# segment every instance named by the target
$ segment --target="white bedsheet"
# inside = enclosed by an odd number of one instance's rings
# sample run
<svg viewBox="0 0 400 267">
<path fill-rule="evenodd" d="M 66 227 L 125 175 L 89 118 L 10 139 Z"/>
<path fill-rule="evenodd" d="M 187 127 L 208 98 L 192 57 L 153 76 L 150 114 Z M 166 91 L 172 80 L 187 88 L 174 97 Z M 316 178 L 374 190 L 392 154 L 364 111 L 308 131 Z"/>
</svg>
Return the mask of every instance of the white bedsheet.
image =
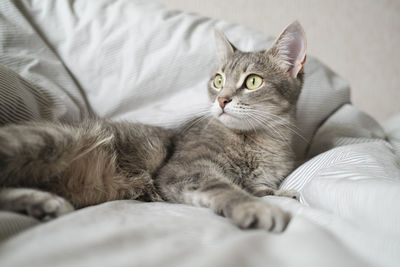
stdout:
<svg viewBox="0 0 400 267">
<path fill-rule="evenodd" d="M 278 235 L 259 230 L 242 231 L 223 218 L 206 209 L 166 203 L 142 203 L 135 201 L 117 201 L 83 209 L 50 222 L 38 225 L 5 240 L 0 245 L 0 266 L 267 266 L 400 266 L 400 183 L 399 142 L 400 138 L 399 117 L 387 123 L 384 128 L 371 118 L 350 105 L 350 92 L 347 83 L 310 56 L 305 68 L 306 82 L 300 98 L 298 112 L 298 126 L 309 144 L 299 139 L 296 148 L 299 157 L 311 158 L 288 177 L 281 187 L 300 190 L 301 203 L 286 198 L 266 197 L 265 201 L 274 202 L 292 214 L 293 218 L 286 232 Z M 13 70 L 25 78 L 57 95 L 66 104 L 59 119 L 72 120 L 80 117 L 85 101 L 80 92 L 84 92 L 96 113 L 107 118 L 135 120 L 158 125 L 175 126 L 190 114 L 195 114 L 206 102 L 205 85 L 214 63 L 213 25 L 225 31 L 232 41 L 241 49 L 264 49 L 273 40 L 243 27 L 190 14 L 166 10 L 158 5 L 144 1 L 102 0 L 92 1 L 17 1 L 3 0 L 0 4 L 1 19 L 0 36 L 0 63 Z M 22 216 L 1 212 L 0 217 L 0 228 L 18 220 L 21 229 L 36 223 Z"/>
</svg>

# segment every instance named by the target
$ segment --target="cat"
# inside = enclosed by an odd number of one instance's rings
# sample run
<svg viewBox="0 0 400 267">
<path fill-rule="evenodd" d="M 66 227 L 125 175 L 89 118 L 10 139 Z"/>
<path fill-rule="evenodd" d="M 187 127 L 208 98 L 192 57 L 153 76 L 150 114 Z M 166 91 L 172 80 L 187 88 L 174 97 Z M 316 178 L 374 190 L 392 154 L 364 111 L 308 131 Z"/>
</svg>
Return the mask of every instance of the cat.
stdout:
<svg viewBox="0 0 400 267">
<path fill-rule="evenodd" d="M 243 52 L 234 47 L 222 33 L 216 30 L 215 34 L 218 63 L 217 69 L 208 82 L 208 92 L 210 100 L 209 115 L 197 118 L 178 129 L 169 129 L 129 122 L 114 122 L 100 119 L 71 124 L 44 122 L 34 122 L 3 126 L 0 132 L 0 209 L 21 212 L 46 221 L 76 209 L 117 199 L 136 199 L 146 201 L 165 201 L 207 207 L 228 218 L 241 229 L 258 228 L 273 232 L 283 232 L 290 221 L 290 214 L 258 197 L 273 195 L 297 198 L 297 192 L 278 189 L 281 182 L 295 167 L 295 156 L 292 149 L 296 104 L 303 85 L 306 42 L 304 31 L 300 24 L 296 21 L 287 27 L 267 51 Z"/>
</svg>

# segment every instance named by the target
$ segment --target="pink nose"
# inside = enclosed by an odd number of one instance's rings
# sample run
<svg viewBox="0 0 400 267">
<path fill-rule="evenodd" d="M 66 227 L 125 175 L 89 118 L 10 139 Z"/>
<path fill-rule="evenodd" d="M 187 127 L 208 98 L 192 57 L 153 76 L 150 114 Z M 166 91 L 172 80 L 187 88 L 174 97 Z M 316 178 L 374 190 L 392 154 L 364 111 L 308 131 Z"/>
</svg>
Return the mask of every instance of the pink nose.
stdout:
<svg viewBox="0 0 400 267">
<path fill-rule="evenodd" d="M 224 108 L 228 103 L 232 101 L 232 99 L 230 99 L 223 97 L 218 97 L 218 101 L 221 108 L 224 109 Z"/>
</svg>

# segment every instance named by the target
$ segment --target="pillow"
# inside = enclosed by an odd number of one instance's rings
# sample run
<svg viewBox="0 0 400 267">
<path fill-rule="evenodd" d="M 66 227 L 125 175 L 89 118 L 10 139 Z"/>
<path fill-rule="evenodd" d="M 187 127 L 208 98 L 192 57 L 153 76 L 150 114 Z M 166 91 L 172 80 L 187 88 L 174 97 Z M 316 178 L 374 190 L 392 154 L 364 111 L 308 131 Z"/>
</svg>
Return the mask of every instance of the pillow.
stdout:
<svg viewBox="0 0 400 267">
<path fill-rule="evenodd" d="M 0 64 L 4 66 L 0 70 L 1 76 L 0 91 L 3 92 L 0 100 L 3 107 L 1 123 L 35 119 L 74 121 L 80 120 L 88 114 L 88 109 L 85 103 L 85 97 L 69 72 L 53 50 L 51 44 L 47 43 L 46 38 L 41 35 L 41 30 L 30 23 L 29 18 L 25 17 L 24 5 L 20 2 L 6 0 L 0 2 Z M 8 113 L 7 117 L 3 116 L 4 112 Z"/>
<path fill-rule="evenodd" d="M 388 139 L 393 146 L 396 154 L 400 157 L 400 114 L 396 114 L 384 122 L 383 125 L 385 131 L 387 136 L 386 138 Z"/>
<path fill-rule="evenodd" d="M 54 121 L 65 116 L 67 112 L 66 106 L 62 100 L 51 92 L 38 86 L 36 86 L 20 76 L 13 71 L 1 65 L 0 66 L 0 126 L 10 123 L 15 123 L 23 121 L 44 119 L 45 120 Z"/>
</svg>

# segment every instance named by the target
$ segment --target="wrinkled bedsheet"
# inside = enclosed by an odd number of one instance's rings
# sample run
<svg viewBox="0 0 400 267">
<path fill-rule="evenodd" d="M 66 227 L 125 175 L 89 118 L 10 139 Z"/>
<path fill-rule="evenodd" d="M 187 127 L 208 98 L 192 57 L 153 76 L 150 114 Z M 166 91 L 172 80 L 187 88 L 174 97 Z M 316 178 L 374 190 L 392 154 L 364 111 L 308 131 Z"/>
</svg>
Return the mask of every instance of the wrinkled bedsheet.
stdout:
<svg viewBox="0 0 400 267">
<path fill-rule="evenodd" d="M 346 82 L 314 58 L 309 57 L 305 69 L 306 77 L 297 112 L 299 137 L 294 151 L 303 162 L 282 184 L 281 188 L 298 190 L 301 195 L 300 202 L 290 199 L 275 197 L 266 197 L 262 200 L 275 203 L 292 214 L 293 219 L 283 234 L 273 234 L 260 230 L 241 231 L 224 218 L 214 214 L 208 209 L 169 203 L 143 203 L 136 201 L 116 201 L 82 209 L 50 222 L 40 224 L 31 217 L 0 211 L 0 266 L 260 266 L 400 266 L 400 114 L 382 125 L 350 104 L 350 88 Z M 210 19 L 194 14 L 172 11 L 148 1 L 101 0 L 95 1 L 19 1 L 3 0 L 0 5 L 0 92 L 14 100 L 1 103 L 0 116 L 6 114 L 9 121 L 42 118 L 65 121 L 77 121 L 85 118 L 92 112 L 109 119 L 138 121 L 168 127 L 175 127 L 204 108 L 207 103 L 206 82 L 213 69 L 215 49 L 213 35 L 213 27 L 223 30 L 235 45 L 244 50 L 265 49 L 274 40 L 247 28 L 222 21 Z"/>
</svg>

